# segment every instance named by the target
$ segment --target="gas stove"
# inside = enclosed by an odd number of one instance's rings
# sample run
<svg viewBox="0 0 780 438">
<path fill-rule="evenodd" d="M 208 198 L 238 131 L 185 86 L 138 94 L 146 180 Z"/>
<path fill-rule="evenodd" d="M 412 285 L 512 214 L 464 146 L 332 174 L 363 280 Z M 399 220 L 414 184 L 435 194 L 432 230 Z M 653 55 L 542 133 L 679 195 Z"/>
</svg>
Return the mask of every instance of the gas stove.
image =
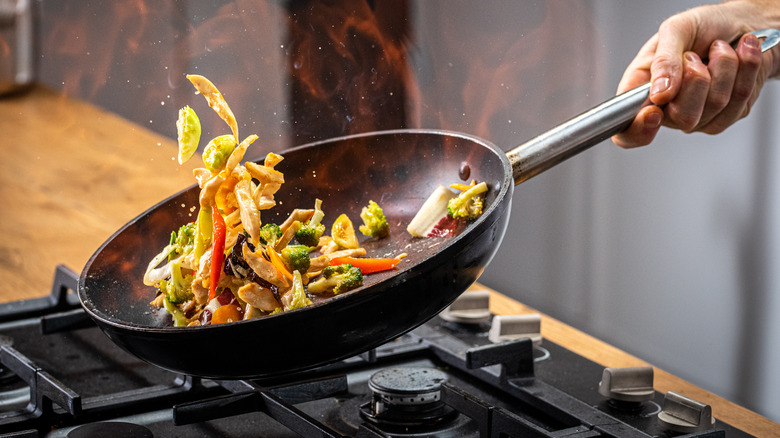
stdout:
<svg viewBox="0 0 780 438">
<path fill-rule="evenodd" d="M 66 267 L 58 266 L 49 297 L 4 304 L 0 308 L 0 437 L 54 437 L 123 436 L 146 437 L 207 436 L 492 437 L 708 437 L 746 437 L 750 435 L 712 418 L 711 407 L 673 392 L 661 394 L 652 389 L 652 367 L 606 369 L 539 336 L 539 315 L 496 316 L 489 314 L 487 292 L 469 291 L 438 316 L 400 338 L 357 356 L 303 373 L 266 380 L 217 381 L 175 374 L 138 360 L 116 346 L 95 327 L 81 309 L 74 293 L 78 275 Z M 300 340 L 289 348 L 306 348 L 304 340 Z M 220 354 L 218 346 L 203 354 Z"/>
</svg>

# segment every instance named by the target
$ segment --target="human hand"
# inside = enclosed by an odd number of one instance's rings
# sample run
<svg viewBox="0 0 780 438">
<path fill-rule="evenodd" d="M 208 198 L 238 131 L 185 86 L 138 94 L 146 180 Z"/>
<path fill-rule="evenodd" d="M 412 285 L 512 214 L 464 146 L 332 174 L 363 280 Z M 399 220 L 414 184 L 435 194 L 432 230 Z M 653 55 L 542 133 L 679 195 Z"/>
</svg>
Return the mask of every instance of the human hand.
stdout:
<svg viewBox="0 0 780 438">
<path fill-rule="evenodd" d="M 777 26 L 762 17 L 772 11 L 780 12 L 780 5 L 764 5 L 759 8 L 752 1 L 734 1 L 711 6 L 699 7 L 674 16 L 663 22 L 658 31 L 640 50 L 628 67 L 618 87 L 619 93 L 651 81 L 650 100 L 653 104 L 643 107 L 627 130 L 612 137 L 613 141 L 621 147 L 628 148 L 649 144 L 655 137 L 662 125 L 688 132 L 720 133 L 749 113 L 766 79 L 777 72 L 778 56 L 770 51 L 762 55 L 758 38 L 748 32 L 755 29 Z M 732 41 L 742 34 L 735 50 L 725 41 Z"/>
</svg>

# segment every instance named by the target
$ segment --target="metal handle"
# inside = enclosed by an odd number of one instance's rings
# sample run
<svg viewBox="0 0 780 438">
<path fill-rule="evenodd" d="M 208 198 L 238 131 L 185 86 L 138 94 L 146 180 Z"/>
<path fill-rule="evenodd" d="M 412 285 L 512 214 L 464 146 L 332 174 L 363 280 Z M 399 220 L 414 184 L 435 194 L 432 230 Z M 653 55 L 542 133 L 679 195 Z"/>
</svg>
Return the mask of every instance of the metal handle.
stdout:
<svg viewBox="0 0 780 438">
<path fill-rule="evenodd" d="M 513 171 L 514 182 L 518 184 L 605 140 L 627 128 L 641 108 L 648 104 L 650 83 L 646 83 L 616 96 L 593 108 L 507 152 Z M 769 50 L 780 42 L 780 29 L 765 29 L 751 32 L 763 41 L 761 48 L 762 52 Z"/>
</svg>

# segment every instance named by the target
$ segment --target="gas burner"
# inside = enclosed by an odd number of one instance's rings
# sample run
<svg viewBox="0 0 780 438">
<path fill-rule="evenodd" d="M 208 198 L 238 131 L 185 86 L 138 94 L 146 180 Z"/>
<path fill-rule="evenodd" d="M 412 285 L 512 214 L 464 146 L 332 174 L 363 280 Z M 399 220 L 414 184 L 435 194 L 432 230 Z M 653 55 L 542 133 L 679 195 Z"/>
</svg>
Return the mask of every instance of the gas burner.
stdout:
<svg viewBox="0 0 780 438">
<path fill-rule="evenodd" d="M 93 437 L 134 438 L 152 438 L 153 434 L 149 429 L 144 426 L 131 423 L 114 421 L 116 422 L 97 422 L 77 427 L 67 434 L 67 438 L 89 438 Z"/>
<path fill-rule="evenodd" d="M 381 370 L 372 375 L 368 383 L 373 395 L 372 400 L 360 406 L 361 414 L 369 422 L 382 426 L 399 427 L 424 427 L 440 425 L 451 421 L 458 416 L 458 412 L 441 401 L 441 385 L 447 381 L 446 374 L 434 368 L 414 367 L 399 367 Z"/>
</svg>

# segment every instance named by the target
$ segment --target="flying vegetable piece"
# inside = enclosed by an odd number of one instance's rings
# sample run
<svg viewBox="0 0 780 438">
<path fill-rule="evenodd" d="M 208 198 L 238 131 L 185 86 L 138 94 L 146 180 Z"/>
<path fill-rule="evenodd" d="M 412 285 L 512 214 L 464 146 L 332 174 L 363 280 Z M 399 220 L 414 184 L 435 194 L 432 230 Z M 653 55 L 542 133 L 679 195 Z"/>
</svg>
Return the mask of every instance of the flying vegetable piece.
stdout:
<svg viewBox="0 0 780 438">
<path fill-rule="evenodd" d="M 221 93 L 211 81 L 200 75 L 187 75 L 187 77 L 199 93 L 203 95 L 210 107 L 227 123 L 231 130 L 235 139 L 236 145 L 239 141 L 238 128 L 236 119 Z"/>
<path fill-rule="evenodd" d="M 311 262 L 309 252 L 309 247 L 302 245 L 289 245 L 282 249 L 281 254 L 283 260 L 287 266 L 292 271 L 306 272 L 310 268 Z"/>
<path fill-rule="evenodd" d="M 213 139 L 208 143 L 203 152 L 203 163 L 213 174 L 225 168 L 229 158 L 236 145 L 234 137 L 230 135 L 221 135 Z"/>
<path fill-rule="evenodd" d="M 360 287 L 363 283 L 363 274 L 359 269 L 349 264 L 344 264 L 335 266 L 329 266 L 323 269 L 321 277 L 308 285 L 308 292 L 315 294 L 320 294 L 331 291 L 335 294 L 342 293 Z"/>
<path fill-rule="evenodd" d="M 487 192 L 488 188 L 486 182 L 481 182 L 463 192 L 456 197 L 448 201 L 447 207 L 448 213 L 452 218 L 459 220 L 470 220 L 475 219 L 481 215 L 483 211 L 483 199 L 481 194 Z"/>
<path fill-rule="evenodd" d="M 259 239 L 263 244 L 274 247 L 278 238 L 282 237 L 283 233 L 279 226 L 275 224 L 271 223 L 267 223 L 260 228 Z"/>
<path fill-rule="evenodd" d="M 315 204 L 315 211 L 312 217 L 303 225 L 300 228 L 295 234 L 295 238 L 299 243 L 310 247 L 317 246 L 320 238 L 325 230 L 325 226 L 320 222 L 324 216 L 321 206 L 322 201 L 320 199 L 316 199 Z"/>
<path fill-rule="evenodd" d="M 179 110 L 179 116 L 176 124 L 178 137 L 178 163 L 182 164 L 190 159 L 194 154 L 198 146 L 201 134 L 201 125 L 198 117 L 194 110 L 187 105 Z"/>
<path fill-rule="evenodd" d="M 360 216 L 364 224 L 359 226 L 359 231 L 363 234 L 370 237 L 379 238 L 386 237 L 389 233 L 389 225 L 383 212 L 383 210 L 376 201 L 370 200 L 368 206 L 363 207 L 361 211 Z"/>
</svg>

